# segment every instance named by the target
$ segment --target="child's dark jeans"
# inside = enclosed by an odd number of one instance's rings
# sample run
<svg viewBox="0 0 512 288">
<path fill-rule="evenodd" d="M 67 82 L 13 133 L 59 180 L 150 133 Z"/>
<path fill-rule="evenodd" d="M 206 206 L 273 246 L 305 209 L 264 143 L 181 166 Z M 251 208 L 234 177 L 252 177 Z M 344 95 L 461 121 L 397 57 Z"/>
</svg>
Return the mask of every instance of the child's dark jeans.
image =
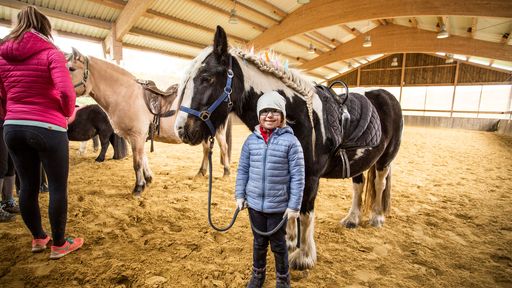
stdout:
<svg viewBox="0 0 512 288">
<path fill-rule="evenodd" d="M 274 255 L 276 266 L 276 272 L 283 275 L 288 273 L 289 267 L 288 258 L 288 254 L 285 236 L 286 234 L 286 222 L 280 229 L 270 236 L 262 236 L 253 231 L 254 238 L 253 245 L 253 266 L 256 268 L 262 268 L 266 267 L 266 262 L 267 248 L 270 241 L 271 249 Z M 283 218 L 284 212 L 280 213 L 263 213 L 249 208 L 249 214 L 252 224 L 257 229 L 261 231 L 269 231 L 275 228 L 280 223 Z"/>
</svg>

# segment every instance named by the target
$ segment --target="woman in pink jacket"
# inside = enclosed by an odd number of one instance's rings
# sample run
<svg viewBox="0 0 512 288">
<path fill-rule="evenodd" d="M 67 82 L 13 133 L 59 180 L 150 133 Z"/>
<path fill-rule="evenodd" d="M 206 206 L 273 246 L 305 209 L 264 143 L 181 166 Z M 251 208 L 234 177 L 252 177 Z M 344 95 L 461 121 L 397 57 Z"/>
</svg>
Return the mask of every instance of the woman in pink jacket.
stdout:
<svg viewBox="0 0 512 288">
<path fill-rule="evenodd" d="M 4 126 L 4 138 L 21 182 L 19 201 L 22 218 L 33 235 L 32 252 L 40 252 L 46 249 L 51 239 L 43 229 L 38 201 L 40 174 L 39 164 L 42 163 L 47 173 L 50 193 L 49 214 L 53 240 L 50 256 L 51 259 L 58 259 L 83 246 L 83 238 L 64 238 L 67 219 L 67 185 L 69 162 L 68 155 L 67 118 L 73 114 L 75 103 L 75 94 L 64 55 L 52 42 L 51 25 L 47 17 L 32 6 L 26 6 L 17 15 L 18 25 L 0 42 L 0 86 L 3 106 L 6 112 Z"/>
</svg>

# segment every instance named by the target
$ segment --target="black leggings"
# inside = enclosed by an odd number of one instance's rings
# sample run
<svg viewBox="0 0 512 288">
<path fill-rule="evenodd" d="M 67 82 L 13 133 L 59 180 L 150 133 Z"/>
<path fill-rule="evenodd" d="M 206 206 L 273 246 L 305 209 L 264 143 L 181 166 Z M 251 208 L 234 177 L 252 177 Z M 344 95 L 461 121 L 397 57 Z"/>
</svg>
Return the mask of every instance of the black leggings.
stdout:
<svg viewBox="0 0 512 288">
<path fill-rule="evenodd" d="M 67 133 L 34 126 L 16 125 L 4 125 L 4 138 L 19 176 L 21 184 L 19 198 L 19 202 L 22 218 L 34 237 L 38 239 L 47 236 L 42 227 L 40 211 L 38 200 L 40 181 L 40 163 L 42 163 L 48 178 L 50 196 L 49 215 L 54 245 L 59 246 L 63 245 L 67 218 L 67 185 L 69 165 Z"/>
<path fill-rule="evenodd" d="M 0 178 L 2 178 L 10 176 L 14 176 L 14 166 L 11 158 L 9 154 L 4 140 L 3 131 L 3 121 L 0 120 Z"/>
<path fill-rule="evenodd" d="M 289 269 L 287 244 L 285 239 L 286 233 L 286 223 L 285 223 L 280 229 L 270 236 L 263 236 L 257 233 L 253 230 L 254 239 L 253 242 L 253 267 L 260 269 L 266 267 L 266 263 L 267 249 L 269 242 L 275 259 L 276 272 L 282 275 L 287 274 Z M 249 213 L 250 219 L 255 228 L 263 232 L 273 230 L 280 223 L 283 218 L 284 212 L 278 213 L 265 213 L 249 208 Z"/>
</svg>

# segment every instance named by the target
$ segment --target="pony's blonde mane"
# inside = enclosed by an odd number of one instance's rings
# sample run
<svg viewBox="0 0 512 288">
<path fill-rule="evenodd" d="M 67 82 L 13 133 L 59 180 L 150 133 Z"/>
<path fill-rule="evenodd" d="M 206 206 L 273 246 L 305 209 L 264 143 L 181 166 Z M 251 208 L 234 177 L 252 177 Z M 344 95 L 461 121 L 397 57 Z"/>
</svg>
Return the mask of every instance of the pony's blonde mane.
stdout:
<svg viewBox="0 0 512 288">
<path fill-rule="evenodd" d="M 264 60 L 256 54 L 236 48 L 231 48 L 230 53 L 254 64 L 260 71 L 272 74 L 274 76 L 282 81 L 285 85 L 298 93 L 306 102 L 309 116 L 312 124 L 313 124 L 313 97 L 315 94 L 314 88 L 310 81 L 304 78 L 299 71 L 292 69 L 287 69 L 283 66 L 275 65 Z"/>
</svg>

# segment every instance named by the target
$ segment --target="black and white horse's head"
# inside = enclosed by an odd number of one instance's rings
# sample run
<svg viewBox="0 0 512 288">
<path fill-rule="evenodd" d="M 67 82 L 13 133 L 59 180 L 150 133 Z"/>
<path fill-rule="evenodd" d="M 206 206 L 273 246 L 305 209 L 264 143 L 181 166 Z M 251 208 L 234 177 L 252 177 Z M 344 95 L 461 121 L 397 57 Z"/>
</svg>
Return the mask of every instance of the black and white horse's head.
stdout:
<svg viewBox="0 0 512 288">
<path fill-rule="evenodd" d="M 213 47 L 208 47 L 203 50 L 201 54 L 194 59 L 188 71 L 182 80 L 179 87 L 178 95 L 181 107 L 175 123 L 176 131 L 183 142 L 193 145 L 199 144 L 214 134 L 217 128 L 224 124 L 226 119 L 231 111 L 233 103 L 236 99 L 243 91 L 243 80 L 240 79 L 241 72 L 238 65 L 235 60 L 228 52 L 228 46 L 226 34 L 222 28 L 218 25 L 215 35 Z M 237 75 L 233 77 L 228 77 L 228 72 L 230 76 Z M 216 102 L 219 98 L 223 99 Z"/>
</svg>

